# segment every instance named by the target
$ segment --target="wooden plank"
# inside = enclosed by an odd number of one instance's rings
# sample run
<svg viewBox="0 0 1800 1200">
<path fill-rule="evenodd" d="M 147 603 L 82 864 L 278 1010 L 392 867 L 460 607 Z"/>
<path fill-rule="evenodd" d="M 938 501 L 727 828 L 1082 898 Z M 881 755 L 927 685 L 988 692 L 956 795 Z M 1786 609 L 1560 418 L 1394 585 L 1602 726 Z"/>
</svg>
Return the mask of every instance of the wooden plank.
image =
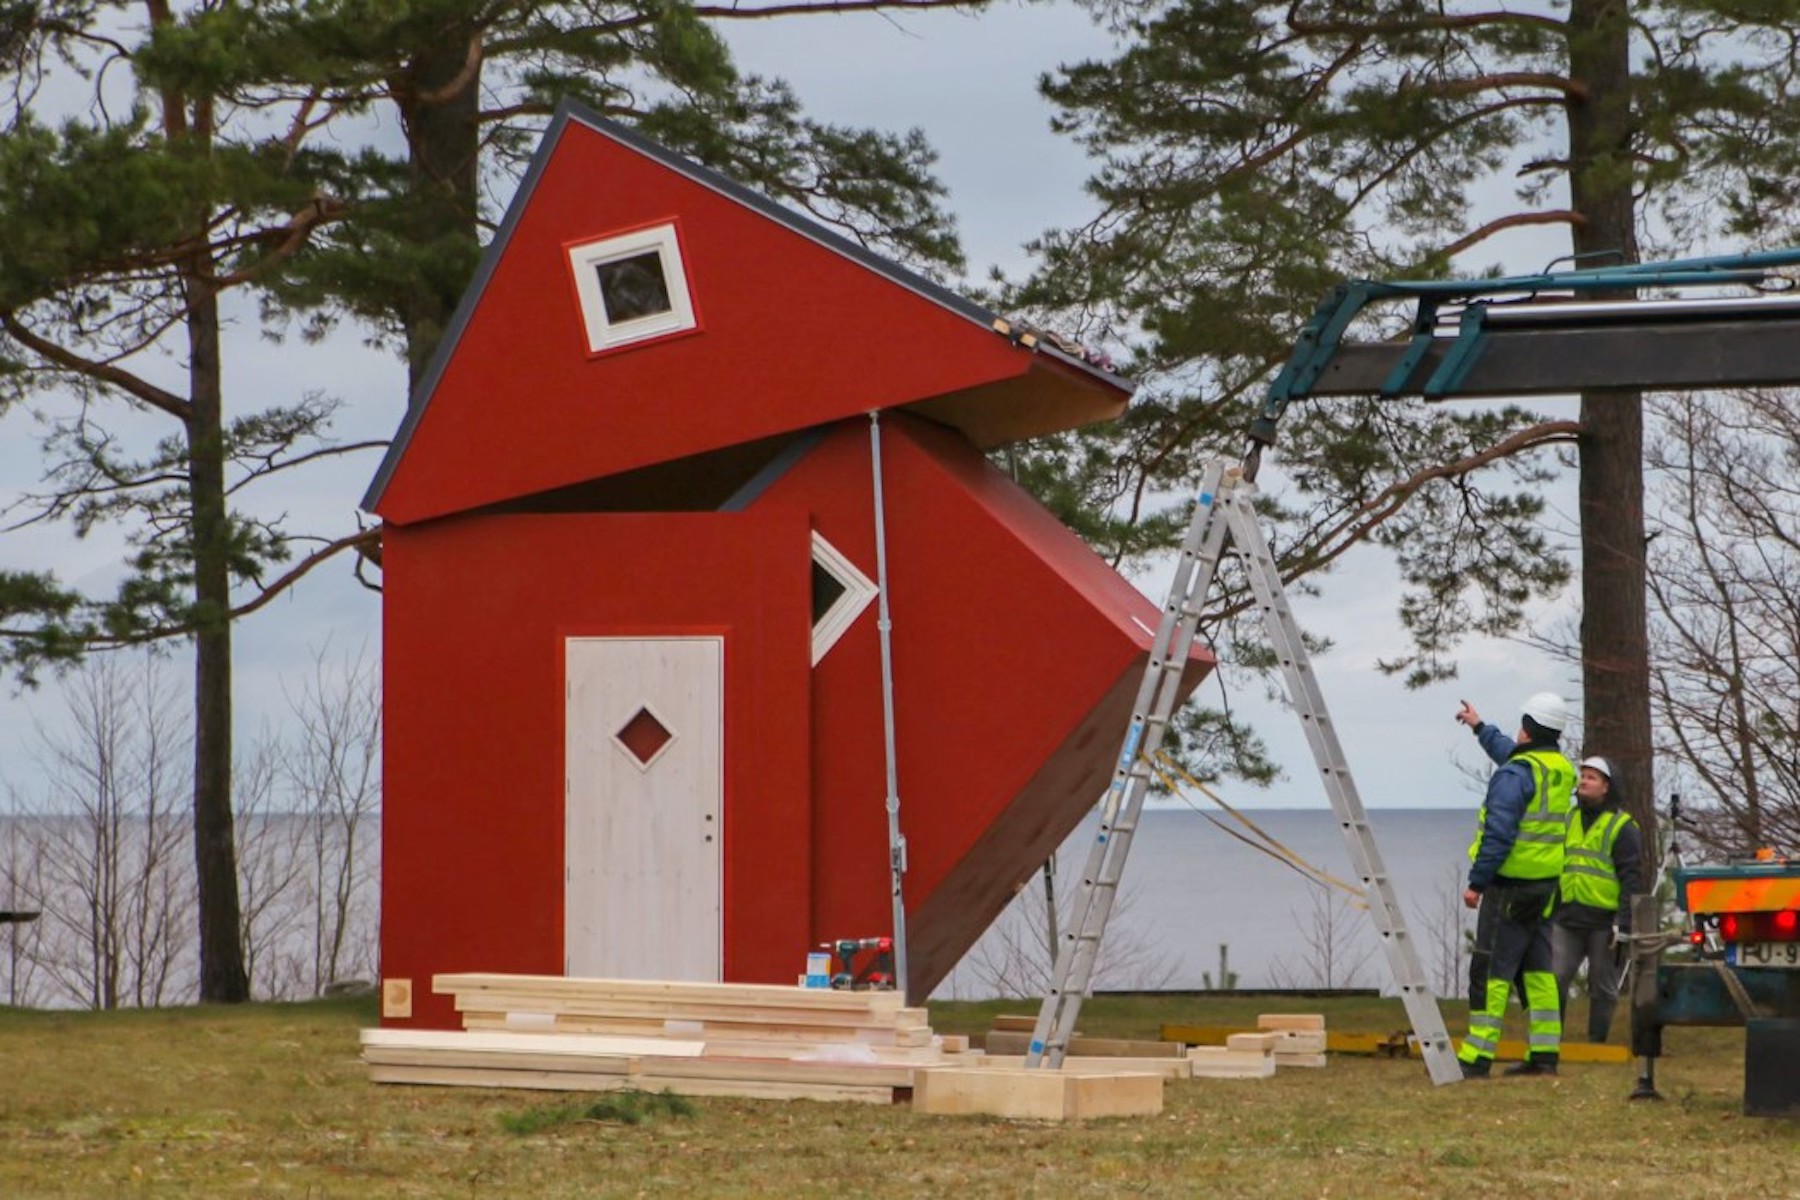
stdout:
<svg viewBox="0 0 1800 1200">
<path fill-rule="evenodd" d="M 1168 1058 L 1180 1057 L 1183 1051 L 1181 1046 L 1169 1042 L 1145 1040 L 1098 1038 L 1074 1036 L 1069 1039 L 1067 1054 L 1074 1056 Z M 1006 1055 L 1028 1053 L 1031 1034 L 1002 1031 L 988 1032 L 984 1040 L 984 1048 L 988 1053 Z"/>
<path fill-rule="evenodd" d="M 842 1062 L 709 1058 L 687 1059 L 657 1059 L 647 1057 L 639 1060 L 639 1070 L 644 1076 L 672 1080 L 723 1080 L 779 1083 L 859 1086 L 912 1087 L 917 1068 L 909 1064 L 847 1063 Z"/>
<path fill-rule="evenodd" d="M 1300 1031 L 1304 1032 L 1325 1031 L 1325 1022 L 1322 1014 L 1260 1014 L 1257 1019 L 1257 1029 L 1264 1031 Z"/>
<path fill-rule="evenodd" d="M 461 1050 L 446 1048 L 424 1048 L 365 1046 L 362 1051 L 363 1061 L 373 1067 L 424 1067 L 471 1068 L 489 1070 L 532 1070 L 600 1075 L 630 1076 L 637 1070 L 637 1060 L 632 1058 L 606 1058 L 590 1055 L 566 1055 L 550 1054 L 516 1055 L 490 1050 Z"/>
<path fill-rule="evenodd" d="M 1280 1034 L 1273 1032 L 1258 1032 L 1256 1033 L 1233 1033 L 1226 1038 L 1226 1048 L 1231 1050 L 1261 1053 L 1271 1053 L 1276 1051 L 1282 1038 Z"/>
<path fill-rule="evenodd" d="M 554 1015 L 542 1020 L 519 1020 L 520 1013 L 463 1012 L 462 1026 L 469 1030 L 610 1034 L 614 1035 L 704 1040 L 719 1038 L 753 1039 L 758 1041 L 833 1044 L 864 1044 L 875 1046 L 930 1047 L 934 1039 L 929 1028 L 895 1030 L 863 1026 L 777 1025 L 735 1021 L 697 1021 L 673 1019 Z"/>
<path fill-rule="evenodd" d="M 809 1021 L 823 1023 L 857 1023 L 881 1026 L 910 1027 L 929 1023 L 927 1010 L 920 1007 L 882 1007 L 842 1006 L 811 1003 L 795 998 L 826 993 L 800 988 L 786 989 L 788 1003 L 774 998 L 754 999 L 731 995 L 682 997 L 572 993 L 552 995 L 528 990 L 494 988 L 452 991 L 453 1006 L 459 1010 L 472 1010 L 602 1014 L 609 1013 L 639 1013 L 662 1014 L 695 1011 L 720 1013 L 719 1019 Z"/>
<path fill-rule="evenodd" d="M 1276 1065 L 1273 1056 L 1259 1051 L 1235 1050 L 1223 1047 L 1199 1046 L 1190 1049 L 1187 1054 L 1193 1078 L 1265 1078 L 1275 1075 Z"/>
<path fill-rule="evenodd" d="M 371 1066 L 371 1082 L 380 1083 L 584 1092 L 629 1089 L 648 1091 L 671 1091 L 688 1096 L 721 1097 L 891 1104 L 896 1100 L 894 1088 L 777 1083 L 749 1080 L 680 1080 L 649 1076 L 617 1076 L 558 1071 L 481 1069 L 457 1067 Z"/>
<path fill-rule="evenodd" d="M 466 973 L 433 975 L 433 991 L 439 994 L 463 994 L 481 991 L 503 991 L 561 999 L 630 1000 L 660 1003 L 723 1004 L 804 1008 L 826 1011 L 892 1012 L 907 1007 L 899 991 L 864 991 L 802 988 L 788 985 L 719 983 Z"/>
<path fill-rule="evenodd" d="M 936 1047 L 929 1045 L 910 1047 L 875 1044 L 861 1040 L 849 1041 L 841 1040 L 809 1041 L 745 1037 L 741 1038 L 710 1038 L 702 1044 L 706 1056 L 745 1057 L 775 1059 L 798 1059 L 865 1054 L 873 1062 L 936 1065 L 950 1057 Z M 485 1031 L 481 1026 L 473 1031 Z"/>
<path fill-rule="evenodd" d="M 1102 1075 L 1066 1077 L 1068 1085 L 1066 1119 L 1081 1120 L 1114 1117 L 1157 1115 L 1162 1111 L 1164 1095 L 1161 1076 L 1132 1073 L 1109 1076 Z"/>
<path fill-rule="evenodd" d="M 508 993 L 457 993 L 453 1005 L 456 1011 L 512 1014 L 515 1021 L 541 1020 L 545 1015 L 672 1021 L 727 1021 L 747 1024 L 817 1028 L 930 1029 L 926 1010 L 897 1010 L 892 1013 L 868 1013 L 851 1010 L 819 1010 L 796 1007 L 757 1006 L 657 1000 L 580 1000 L 554 1001 Z"/>
<path fill-rule="evenodd" d="M 1324 1068 L 1328 1062 L 1326 1053 L 1310 1053 L 1298 1051 L 1277 1051 L 1272 1056 L 1278 1069 L 1293 1067 L 1298 1068 Z"/>
<path fill-rule="evenodd" d="M 665 1056 L 633 1049 L 627 1054 L 610 1049 L 622 1039 L 416 1031 L 365 1030 L 361 1048 L 366 1062 L 384 1065 L 430 1065 L 650 1075 L 672 1079 L 698 1078 L 899 1087 L 910 1087 L 916 1064 L 828 1059 L 795 1060 L 782 1058 L 698 1056 L 685 1046 L 677 1053 Z"/>
<path fill-rule="evenodd" d="M 1167 1079 L 1185 1079 L 1191 1077 L 1190 1063 L 1186 1058 L 1081 1057 L 1067 1056 L 1058 1069 L 1068 1074 L 1111 1074 L 1157 1072 Z M 1026 1060 L 1024 1055 L 991 1056 L 982 1054 L 970 1065 L 982 1068 L 1023 1069 Z M 963 1065 L 960 1058 L 944 1065 Z"/>
<path fill-rule="evenodd" d="M 999 1014 L 992 1019 L 991 1029 L 1006 1032 L 1035 1032 L 1037 1017 L 1018 1014 Z"/>
<path fill-rule="evenodd" d="M 1159 1074 L 1143 1073 L 1084 1075 L 1033 1069 L 952 1067 L 917 1071 L 912 1103 L 916 1112 L 944 1115 L 988 1115 L 1019 1119 L 1062 1121 L 1102 1117 L 1156 1115 L 1163 1109 L 1163 1079 Z"/>
<path fill-rule="evenodd" d="M 612 1057 L 652 1054 L 668 1057 L 696 1057 L 704 1052 L 704 1043 L 669 1039 L 560 1034 L 384 1029 L 370 1028 L 361 1031 L 360 1040 L 363 1046 L 492 1050 L 513 1053 L 541 1052 Z"/>
</svg>

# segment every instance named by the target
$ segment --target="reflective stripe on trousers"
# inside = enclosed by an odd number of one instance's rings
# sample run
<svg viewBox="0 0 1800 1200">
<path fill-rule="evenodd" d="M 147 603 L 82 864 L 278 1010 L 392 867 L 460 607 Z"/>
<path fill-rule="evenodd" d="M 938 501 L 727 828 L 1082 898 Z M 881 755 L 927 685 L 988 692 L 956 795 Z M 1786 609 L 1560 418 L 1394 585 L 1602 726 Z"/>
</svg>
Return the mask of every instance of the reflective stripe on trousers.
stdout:
<svg viewBox="0 0 1800 1200">
<path fill-rule="evenodd" d="M 1529 1057 L 1534 1060 L 1553 1060 L 1560 1055 L 1561 1022 L 1555 977 L 1549 971 L 1527 970 L 1523 974 L 1527 1019 L 1527 1041 Z M 1510 981 L 1491 978 L 1487 981 L 1486 1002 L 1483 1007 L 1470 1013 L 1468 1033 L 1458 1051 L 1458 1058 L 1467 1064 L 1494 1059 L 1501 1035 L 1507 1003 L 1512 991 Z"/>
</svg>

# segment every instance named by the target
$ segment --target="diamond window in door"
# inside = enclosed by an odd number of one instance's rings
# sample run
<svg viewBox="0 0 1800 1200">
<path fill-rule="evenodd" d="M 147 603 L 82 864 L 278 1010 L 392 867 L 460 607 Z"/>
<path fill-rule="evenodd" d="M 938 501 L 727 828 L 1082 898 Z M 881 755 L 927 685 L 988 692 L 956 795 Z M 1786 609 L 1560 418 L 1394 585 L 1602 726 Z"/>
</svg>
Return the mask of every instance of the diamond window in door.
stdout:
<svg viewBox="0 0 1800 1200">
<path fill-rule="evenodd" d="M 675 739 L 675 735 L 659 717 L 646 705 L 639 708 L 613 735 L 614 740 L 632 759 L 640 769 L 647 770 L 667 749 Z"/>
<path fill-rule="evenodd" d="M 814 530 L 812 537 L 812 604 L 813 614 L 812 663 L 816 665 L 876 597 L 878 588 L 846 557 Z"/>
</svg>

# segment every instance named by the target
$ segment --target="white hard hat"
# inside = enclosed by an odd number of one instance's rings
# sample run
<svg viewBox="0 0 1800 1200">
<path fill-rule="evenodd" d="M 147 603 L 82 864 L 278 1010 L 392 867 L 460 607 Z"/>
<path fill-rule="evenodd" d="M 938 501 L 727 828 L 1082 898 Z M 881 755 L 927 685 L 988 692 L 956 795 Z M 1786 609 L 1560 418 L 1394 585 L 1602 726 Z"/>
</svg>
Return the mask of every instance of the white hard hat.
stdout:
<svg viewBox="0 0 1800 1200">
<path fill-rule="evenodd" d="M 1606 758 L 1598 756 L 1592 756 L 1582 760 L 1579 766 L 1584 769 L 1592 769 L 1598 772 L 1609 780 L 1613 777 L 1613 771 L 1609 762 Z"/>
<path fill-rule="evenodd" d="M 1538 725 L 1553 731 L 1561 732 L 1567 724 L 1568 710 L 1564 699 L 1555 693 L 1541 692 L 1528 697 L 1522 708 L 1523 714 Z"/>
</svg>

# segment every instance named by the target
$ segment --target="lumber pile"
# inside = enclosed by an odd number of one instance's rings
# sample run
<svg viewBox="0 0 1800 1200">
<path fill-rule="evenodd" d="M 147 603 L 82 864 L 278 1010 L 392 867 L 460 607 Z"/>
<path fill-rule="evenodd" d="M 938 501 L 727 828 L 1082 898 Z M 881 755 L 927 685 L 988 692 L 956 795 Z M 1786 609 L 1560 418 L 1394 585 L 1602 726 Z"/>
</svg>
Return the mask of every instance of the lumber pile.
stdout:
<svg viewBox="0 0 1800 1200">
<path fill-rule="evenodd" d="M 920 1113 L 990 1114 L 1041 1121 L 1160 1113 L 1164 1078 L 1186 1076 L 1186 1059 L 1070 1059 L 1060 1071 L 1023 1069 L 1022 1060 L 994 1061 L 968 1048 L 966 1038 L 933 1038 L 923 1009 L 906 1007 L 898 993 L 768 986 L 463 974 L 434 977 L 434 992 L 452 996 L 464 1028 L 459 1031 L 373 1029 L 362 1032 L 362 1052 L 374 1082 L 585 1091 L 629 1088 L 694 1095 L 891 1103 L 909 1099 Z"/>
<path fill-rule="evenodd" d="M 1274 1075 L 1278 1067 L 1322 1067 L 1326 1065 L 1324 1020 L 1321 1014 L 1265 1014 L 1259 1016 L 1256 1031 L 1229 1032 L 1224 1035 L 1224 1044 L 1194 1045 L 1187 1052 L 1192 1075 L 1197 1078 L 1266 1078 Z"/>
<path fill-rule="evenodd" d="M 1323 1015 L 1317 1014 L 1264 1014 L 1258 1016 L 1258 1030 L 1276 1037 L 1270 1051 L 1276 1066 L 1318 1068 L 1326 1067 L 1327 1040 Z"/>
<path fill-rule="evenodd" d="M 684 1094 L 890 1103 L 910 1096 L 915 1069 L 955 1061 L 934 1043 L 923 1009 L 907 1007 L 897 992 L 851 991 L 774 986 L 477 974 L 435 976 L 433 991 L 453 996 L 463 1031 L 364 1030 L 361 1045 L 374 1082 L 586 1091 L 625 1088 L 678 1091 Z"/>
</svg>

